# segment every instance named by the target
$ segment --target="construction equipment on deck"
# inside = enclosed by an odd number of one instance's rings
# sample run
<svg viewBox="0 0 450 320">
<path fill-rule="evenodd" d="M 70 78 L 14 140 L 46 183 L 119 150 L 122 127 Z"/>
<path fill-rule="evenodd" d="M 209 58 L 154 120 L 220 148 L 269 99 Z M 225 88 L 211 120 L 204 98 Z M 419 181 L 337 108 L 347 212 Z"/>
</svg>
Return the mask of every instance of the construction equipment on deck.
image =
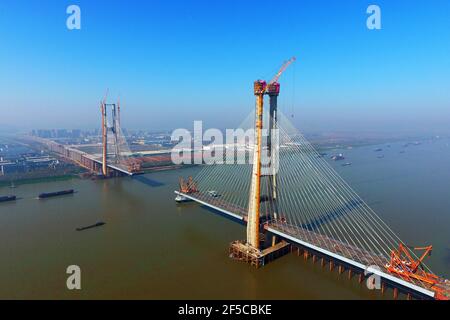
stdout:
<svg viewBox="0 0 450 320">
<path fill-rule="evenodd" d="M 140 173 L 142 170 L 142 160 L 135 158 L 128 158 L 130 159 L 126 159 L 123 161 L 127 168 L 129 172 L 134 173 Z"/>
<path fill-rule="evenodd" d="M 273 80 L 269 81 L 266 87 L 267 93 L 274 93 L 278 95 L 280 90 L 280 85 L 278 81 L 283 72 L 289 67 L 289 65 L 296 61 L 296 57 L 295 56 L 284 62 L 280 69 L 272 79 Z"/>
<path fill-rule="evenodd" d="M 386 264 L 386 268 L 389 272 L 398 276 L 408 281 L 417 280 L 423 283 L 435 292 L 436 299 L 443 300 L 449 300 L 448 292 L 448 288 L 450 285 L 447 280 L 443 279 L 432 273 L 426 271 L 423 265 L 423 261 L 426 257 L 431 255 L 432 249 L 432 245 L 424 247 L 416 247 L 411 249 L 418 251 L 424 251 L 422 255 L 416 261 L 411 255 L 408 249 L 404 244 L 400 243 L 398 250 L 391 250 L 391 256 L 390 263 Z"/>
<path fill-rule="evenodd" d="M 179 188 L 180 192 L 187 194 L 194 193 L 198 192 L 198 189 L 196 183 L 193 179 L 192 176 L 189 176 L 187 181 L 182 177 L 179 178 Z"/>
</svg>

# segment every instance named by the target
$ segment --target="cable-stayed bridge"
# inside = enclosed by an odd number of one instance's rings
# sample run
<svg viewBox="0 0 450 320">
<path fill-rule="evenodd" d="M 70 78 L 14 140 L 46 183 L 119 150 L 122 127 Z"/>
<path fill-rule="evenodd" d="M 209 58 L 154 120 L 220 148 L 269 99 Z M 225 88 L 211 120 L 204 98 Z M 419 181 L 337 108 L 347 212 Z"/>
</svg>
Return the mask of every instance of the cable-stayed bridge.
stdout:
<svg viewBox="0 0 450 320">
<path fill-rule="evenodd" d="M 31 136 L 26 138 L 32 140 L 46 146 L 49 150 L 70 161 L 96 174 L 107 177 L 122 175 L 127 175 L 131 176 L 141 172 L 141 161 L 133 156 L 121 127 L 120 120 L 120 103 L 106 103 L 107 93 L 104 99 L 101 103 L 100 107 L 102 123 L 101 124 L 101 144 L 95 144 L 90 146 L 99 149 L 99 152 L 89 153 L 79 149 L 80 146 L 74 146 L 63 144 L 47 139 Z"/>
<path fill-rule="evenodd" d="M 217 161 L 213 164 L 205 164 L 196 177 L 180 184 L 180 190 L 176 192 L 181 201 L 195 201 L 245 225 L 247 229 L 247 240 L 233 242 L 230 247 L 230 257 L 259 267 L 290 251 L 302 252 L 305 258 L 311 257 L 315 261 L 321 261 L 322 266 L 329 263 L 330 269 L 339 268 L 339 273 L 348 272 L 349 278 L 358 274 L 360 282 L 371 275 L 374 281 L 380 280 L 380 289 L 392 288 L 396 299 L 400 291 L 409 297 L 443 299 L 450 299 L 450 282 L 434 274 L 423 261 L 431 251 L 431 246 L 417 249 L 423 252 L 419 258 L 399 237 L 335 171 L 304 137 L 293 127 L 288 118 L 277 111 L 276 100 L 279 90 L 262 81 L 255 82 L 256 110 L 241 127 L 255 129 L 254 142 L 236 141 L 234 150 L 235 162 Z M 270 110 L 266 113 L 262 108 L 265 94 L 270 96 Z M 261 160 L 264 152 L 269 155 L 270 163 L 263 164 Z M 269 129 L 267 140 L 262 137 L 263 129 Z M 272 129 L 276 130 L 278 136 L 274 144 Z M 215 150 L 219 154 L 225 150 Z"/>
<path fill-rule="evenodd" d="M 102 116 L 102 152 L 101 159 L 94 160 L 101 165 L 103 177 L 110 176 L 115 172 L 124 173 L 128 175 L 132 175 L 140 172 L 140 163 L 131 157 L 130 158 L 131 152 L 121 128 L 120 117 L 120 103 L 106 103 L 108 92 L 107 92 L 100 108 Z M 111 115 L 108 120 L 108 115 L 107 110 L 109 106 L 111 109 Z"/>
</svg>

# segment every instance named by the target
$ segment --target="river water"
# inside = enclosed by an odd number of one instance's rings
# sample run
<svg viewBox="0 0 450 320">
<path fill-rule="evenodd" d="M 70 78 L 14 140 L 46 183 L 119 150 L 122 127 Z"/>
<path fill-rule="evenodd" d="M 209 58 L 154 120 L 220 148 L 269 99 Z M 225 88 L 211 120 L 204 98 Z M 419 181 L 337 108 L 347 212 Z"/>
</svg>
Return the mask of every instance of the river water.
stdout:
<svg viewBox="0 0 450 320">
<path fill-rule="evenodd" d="M 15 193 L 20 199 L 15 202 L 0 204 L 0 298 L 5 299 L 94 299 L 305 299 L 382 299 L 379 291 L 371 291 L 354 280 L 348 281 L 346 275 L 339 275 L 294 255 L 287 255 L 258 270 L 229 259 L 227 252 L 230 241 L 245 238 L 245 228 L 195 204 L 176 205 L 173 199 L 179 176 L 195 175 L 200 167 L 146 174 L 137 178 L 122 178 L 96 181 L 75 179 L 22 185 L 15 189 L 0 187 L 0 195 Z M 415 246 L 434 244 L 433 255 L 426 261 L 434 272 L 450 279 L 450 153 L 449 140 L 442 139 L 404 147 L 404 142 L 331 151 L 345 154 L 347 160 L 330 163 L 406 243 Z M 82 290 L 69 291 L 66 287 L 66 267 L 74 264 L 81 267 Z M 35 199 L 39 193 L 70 188 L 78 191 L 73 195 L 41 200 Z M 74 230 L 100 221 L 106 222 L 105 226 L 80 232 Z M 351 162 L 352 166 L 341 166 L 346 161 Z M 375 153 L 376 148 L 384 149 Z"/>
</svg>

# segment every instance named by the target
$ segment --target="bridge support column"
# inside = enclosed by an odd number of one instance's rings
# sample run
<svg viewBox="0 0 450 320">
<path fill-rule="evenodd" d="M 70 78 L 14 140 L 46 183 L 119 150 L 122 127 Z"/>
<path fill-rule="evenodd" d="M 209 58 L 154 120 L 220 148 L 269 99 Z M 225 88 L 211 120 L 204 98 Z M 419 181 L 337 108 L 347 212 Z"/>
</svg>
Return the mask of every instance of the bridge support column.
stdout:
<svg viewBox="0 0 450 320">
<path fill-rule="evenodd" d="M 399 289 L 395 288 L 393 290 L 393 297 L 396 301 L 398 298 L 398 290 Z"/>
<path fill-rule="evenodd" d="M 268 188 L 269 196 L 271 199 L 272 206 L 270 206 L 273 215 L 273 219 L 278 220 L 278 207 L 277 174 L 279 163 L 278 154 L 278 150 L 279 138 L 277 124 L 277 100 L 279 93 L 279 83 L 276 84 L 269 84 L 267 90 L 270 99 L 269 120 L 268 145 L 267 146 L 270 159 L 270 172 L 268 177 Z M 276 245 L 275 244 L 277 240 L 275 234 L 272 239 L 272 245 Z"/>
<path fill-rule="evenodd" d="M 348 271 L 348 279 L 350 280 L 352 277 L 352 271 L 350 268 Z"/>
<path fill-rule="evenodd" d="M 260 266 L 260 261 L 264 262 L 263 254 L 261 249 L 260 232 L 260 227 L 261 223 L 260 218 L 261 190 L 261 162 L 262 140 L 263 118 L 263 101 L 266 88 L 266 81 L 258 80 L 254 82 L 254 94 L 256 98 L 255 115 L 255 130 L 253 158 L 251 182 L 249 198 L 249 202 L 247 218 L 247 235 L 245 244 L 239 241 L 233 242 L 230 247 L 230 256 L 240 260 L 242 256 L 251 256 L 251 261 L 256 261 L 256 265 Z M 277 245 L 270 247 L 274 252 Z"/>
<path fill-rule="evenodd" d="M 106 106 L 104 102 L 103 101 L 101 105 L 102 119 L 102 172 L 103 176 L 108 176 L 107 157 L 107 121 Z"/>
<path fill-rule="evenodd" d="M 229 254 L 231 258 L 248 263 L 258 268 L 290 252 L 290 244 L 284 241 L 281 241 L 274 246 L 269 247 L 263 250 L 260 250 L 250 247 L 246 244 L 239 241 L 235 241 L 230 245 Z"/>
<path fill-rule="evenodd" d="M 262 139 L 263 117 L 263 99 L 266 88 L 266 84 L 265 81 L 255 81 L 254 86 L 254 93 L 256 97 L 255 126 L 255 138 L 254 145 L 253 164 L 249 202 L 247 229 L 247 243 L 249 246 L 258 250 L 260 249 L 260 241 L 259 236 L 260 222 L 261 182 L 261 161 Z"/>
<path fill-rule="evenodd" d="M 117 110 L 117 105 L 115 104 L 111 104 L 112 110 L 112 121 L 113 123 L 112 130 L 114 141 L 115 147 L 114 151 L 116 160 L 115 158 L 116 163 L 118 163 L 120 158 L 119 137 L 119 130 L 120 130 L 118 117 Z"/>
<path fill-rule="evenodd" d="M 342 265 L 339 265 L 339 274 L 342 274 L 344 271 L 344 269 Z"/>
</svg>

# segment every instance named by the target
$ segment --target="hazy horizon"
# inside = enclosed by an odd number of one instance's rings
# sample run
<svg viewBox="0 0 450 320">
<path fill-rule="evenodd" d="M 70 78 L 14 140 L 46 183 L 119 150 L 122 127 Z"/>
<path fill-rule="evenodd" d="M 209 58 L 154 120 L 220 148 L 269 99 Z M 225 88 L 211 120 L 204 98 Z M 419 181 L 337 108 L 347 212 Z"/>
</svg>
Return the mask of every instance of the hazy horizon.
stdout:
<svg viewBox="0 0 450 320">
<path fill-rule="evenodd" d="M 376 1 L 382 11 L 382 30 L 367 30 L 366 25 L 368 1 L 357 0 L 331 4 L 327 1 L 291 1 L 275 7 L 271 1 L 253 2 L 207 2 L 154 1 L 150 3 L 138 1 L 76 1 L 81 9 L 81 30 L 67 30 L 66 25 L 68 1 L 27 2 L 6 0 L 0 3 L 0 26 L 3 48 L 0 54 L 0 85 L 2 89 L 0 96 L 0 131 L 24 131 L 41 128 L 91 129 L 100 127 L 99 103 L 108 87 L 110 101 L 121 100 L 123 126 L 130 129 L 169 130 L 181 127 L 191 128 L 194 120 L 204 120 L 205 127 L 234 128 L 254 109 L 253 81 L 259 78 L 270 80 L 284 60 L 296 55 L 298 61 L 282 75 L 279 106 L 301 132 L 374 132 L 448 134 L 450 130 L 450 21 L 448 17 L 450 2 L 443 0 L 434 2 L 432 7 L 427 1 Z"/>
</svg>

